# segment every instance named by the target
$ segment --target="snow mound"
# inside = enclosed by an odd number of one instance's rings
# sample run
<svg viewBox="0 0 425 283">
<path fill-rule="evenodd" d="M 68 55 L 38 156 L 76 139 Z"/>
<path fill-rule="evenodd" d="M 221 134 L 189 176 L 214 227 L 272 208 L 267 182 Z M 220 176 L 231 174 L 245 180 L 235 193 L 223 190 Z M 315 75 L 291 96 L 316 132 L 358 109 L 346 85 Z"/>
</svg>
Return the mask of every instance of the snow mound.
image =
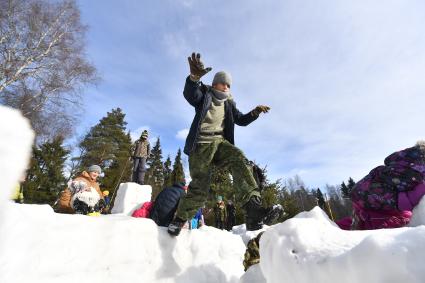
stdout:
<svg viewBox="0 0 425 283">
<path fill-rule="evenodd" d="M 414 208 L 412 212 L 413 214 L 410 222 L 408 226 L 411 227 L 415 227 L 421 225 L 425 225 L 425 197 L 422 197 L 418 205 Z"/>
<path fill-rule="evenodd" d="M 120 214 L 131 215 L 136 209 L 140 208 L 143 203 L 151 200 L 152 189 L 150 185 L 141 185 L 131 182 L 126 183 L 121 183 L 118 190 L 114 201 L 114 205 L 112 209 L 111 213 L 116 214 Z"/>
<path fill-rule="evenodd" d="M 364 231 L 345 231 L 338 228 L 326 215 L 320 208 L 317 207 L 308 212 L 301 213 L 294 218 L 277 225 L 271 227 L 265 232 L 260 241 L 260 265 L 262 273 L 268 282 L 313 282 L 317 283 L 342 282 L 348 283 L 357 282 L 383 283 L 394 282 L 405 282 L 414 283 L 424 282 L 425 274 L 423 263 L 425 256 L 425 225 L 414 228 L 387 229 Z"/>
<path fill-rule="evenodd" d="M 237 282 L 244 272 L 242 264 L 245 247 L 240 237 L 228 232 L 205 226 L 197 230 L 183 230 L 179 237 L 171 237 L 164 228 L 158 226 L 150 219 L 129 217 L 124 215 L 105 215 L 98 217 L 75 215 L 57 214 L 47 205 L 23 205 L 8 202 L 6 220 L 2 228 L 2 239 L 0 243 L 0 282 L 174 282 Z"/>
</svg>

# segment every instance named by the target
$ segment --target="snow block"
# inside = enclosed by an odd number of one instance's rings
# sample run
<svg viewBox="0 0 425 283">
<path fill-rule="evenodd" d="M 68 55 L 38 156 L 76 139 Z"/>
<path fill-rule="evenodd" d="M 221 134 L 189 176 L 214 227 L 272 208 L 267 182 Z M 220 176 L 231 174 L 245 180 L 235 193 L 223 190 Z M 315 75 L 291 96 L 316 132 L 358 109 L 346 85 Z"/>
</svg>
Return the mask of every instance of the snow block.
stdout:
<svg viewBox="0 0 425 283">
<path fill-rule="evenodd" d="M 0 124 L 0 167 L 1 187 L 0 191 L 0 211 L 3 205 L 1 203 L 10 198 L 12 189 L 18 184 L 18 180 L 23 176 L 28 165 L 31 152 L 31 146 L 33 142 L 34 134 L 27 119 L 22 116 L 20 112 L 4 106 L 0 106 L 0 118 L 2 122 Z M 4 213 L 0 212 L 0 216 Z"/>
<path fill-rule="evenodd" d="M 150 185 L 141 185 L 131 182 L 126 183 L 121 183 L 118 190 L 114 201 L 114 205 L 111 212 L 113 214 L 123 214 L 131 216 L 136 209 L 140 208 L 143 203 L 151 200 L 152 189 Z"/>
</svg>

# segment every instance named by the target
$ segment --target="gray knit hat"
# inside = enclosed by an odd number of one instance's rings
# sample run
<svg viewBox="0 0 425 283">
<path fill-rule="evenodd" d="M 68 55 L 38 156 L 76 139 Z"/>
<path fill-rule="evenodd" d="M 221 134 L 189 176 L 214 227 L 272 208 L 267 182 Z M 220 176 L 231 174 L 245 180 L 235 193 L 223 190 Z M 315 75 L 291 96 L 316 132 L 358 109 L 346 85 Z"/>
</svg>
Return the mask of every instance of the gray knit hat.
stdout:
<svg viewBox="0 0 425 283">
<path fill-rule="evenodd" d="M 88 172 L 99 172 L 97 173 L 101 174 L 101 167 L 97 165 L 92 165 L 88 167 Z"/>
<path fill-rule="evenodd" d="M 224 71 L 221 71 L 216 73 L 213 80 L 212 85 L 214 85 L 218 83 L 221 83 L 226 84 L 230 87 L 232 84 L 232 78 L 230 74 Z"/>
<path fill-rule="evenodd" d="M 141 135 L 141 138 L 147 138 L 148 136 L 148 131 L 146 130 L 144 130 Z"/>
</svg>

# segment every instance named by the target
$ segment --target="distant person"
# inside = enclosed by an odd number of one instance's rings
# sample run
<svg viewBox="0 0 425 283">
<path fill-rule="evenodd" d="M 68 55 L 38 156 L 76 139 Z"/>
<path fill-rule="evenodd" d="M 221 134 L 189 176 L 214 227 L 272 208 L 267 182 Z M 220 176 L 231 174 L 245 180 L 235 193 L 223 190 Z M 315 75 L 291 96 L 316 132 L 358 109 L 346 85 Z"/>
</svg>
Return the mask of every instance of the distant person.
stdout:
<svg viewBox="0 0 425 283">
<path fill-rule="evenodd" d="M 225 222 L 227 214 L 226 211 L 226 205 L 223 200 L 222 196 L 218 196 L 217 199 L 217 201 L 214 207 L 215 225 L 216 228 L 223 230 L 225 227 Z"/>
<path fill-rule="evenodd" d="M 226 219 L 226 229 L 229 231 L 233 229 L 231 228 L 235 225 L 236 217 L 236 209 L 232 201 L 230 200 L 228 200 L 226 206 L 226 210 L 227 214 Z"/>
<path fill-rule="evenodd" d="M 185 182 L 181 182 L 173 185 L 173 186 L 165 188 L 160 192 L 154 201 L 153 207 L 150 212 L 150 217 L 158 226 L 162 226 L 167 227 L 172 220 L 174 216 L 179 202 L 183 195 L 185 195 L 187 188 L 185 185 Z"/>
<path fill-rule="evenodd" d="M 135 143 L 134 147 L 133 160 L 133 168 L 132 181 L 141 185 L 145 184 L 144 183 L 144 179 L 146 170 L 146 161 L 150 154 L 150 145 L 148 139 L 148 134 L 147 130 L 144 130 L 141 135 L 139 139 Z"/>
<path fill-rule="evenodd" d="M 190 229 L 197 229 L 204 225 L 203 208 L 199 208 L 197 212 L 193 218 L 191 220 L 190 225 Z"/>
<path fill-rule="evenodd" d="M 110 201 L 109 192 L 108 190 L 104 190 L 102 193 L 105 203 L 105 208 L 103 209 L 103 213 L 105 214 L 109 213 L 110 207 Z"/>
<path fill-rule="evenodd" d="M 347 218 L 337 222 L 342 229 L 362 230 L 403 227 L 410 222 L 413 208 L 417 205 L 425 193 L 425 141 L 419 141 L 416 145 L 394 153 L 390 155 L 384 160 L 384 164 L 375 168 L 366 176 L 363 179 L 356 183 L 351 192 L 351 198 L 353 205 L 353 217 L 351 220 L 351 226 L 345 226 Z"/>
<path fill-rule="evenodd" d="M 69 182 L 67 188 L 61 192 L 59 200 L 56 208 L 56 212 L 63 213 L 90 215 L 99 215 L 102 210 L 105 206 L 103 195 L 96 178 L 101 174 L 101 168 L 97 165 L 93 165 L 87 168 L 87 171 L 83 171 L 80 176 Z"/>
</svg>

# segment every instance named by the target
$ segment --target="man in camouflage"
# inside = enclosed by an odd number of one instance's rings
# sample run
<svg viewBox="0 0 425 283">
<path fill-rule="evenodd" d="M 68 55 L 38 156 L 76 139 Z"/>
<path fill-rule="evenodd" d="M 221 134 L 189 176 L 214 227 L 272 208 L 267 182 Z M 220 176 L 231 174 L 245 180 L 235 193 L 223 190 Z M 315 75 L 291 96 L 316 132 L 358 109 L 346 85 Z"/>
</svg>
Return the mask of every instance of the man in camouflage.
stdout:
<svg viewBox="0 0 425 283">
<path fill-rule="evenodd" d="M 146 161 L 150 153 L 150 145 L 148 139 L 148 134 L 147 130 L 144 130 L 141 135 L 140 139 L 136 141 L 134 145 L 133 162 L 133 170 L 132 181 L 142 185 L 144 184 L 144 178 L 146 170 Z"/>
<path fill-rule="evenodd" d="M 205 68 L 200 59 L 200 54 L 193 53 L 188 59 L 190 68 L 190 76 L 187 77 L 183 93 L 185 98 L 195 109 L 196 113 L 186 140 L 184 151 L 189 157 L 189 167 L 192 180 L 188 189 L 188 193 L 180 202 L 174 219 L 168 227 L 168 232 L 172 235 L 177 236 L 187 219 L 191 219 L 199 208 L 203 206 L 207 198 L 210 185 L 210 171 L 211 165 L 227 168 L 231 170 L 235 187 L 244 203 L 244 207 L 247 213 L 247 229 L 252 230 L 260 229 L 262 225 L 262 220 L 267 212 L 261 205 L 261 196 L 247 160 L 242 151 L 234 145 L 234 124 L 241 126 L 246 126 L 257 119 L 261 113 L 266 113 L 271 109 L 267 106 L 260 105 L 244 115 L 237 109 L 230 90 L 232 82 L 230 74 L 224 71 L 216 73 L 211 86 L 204 85 L 200 80 L 202 76 L 209 72 L 212 68 Z"/>
</svg>

